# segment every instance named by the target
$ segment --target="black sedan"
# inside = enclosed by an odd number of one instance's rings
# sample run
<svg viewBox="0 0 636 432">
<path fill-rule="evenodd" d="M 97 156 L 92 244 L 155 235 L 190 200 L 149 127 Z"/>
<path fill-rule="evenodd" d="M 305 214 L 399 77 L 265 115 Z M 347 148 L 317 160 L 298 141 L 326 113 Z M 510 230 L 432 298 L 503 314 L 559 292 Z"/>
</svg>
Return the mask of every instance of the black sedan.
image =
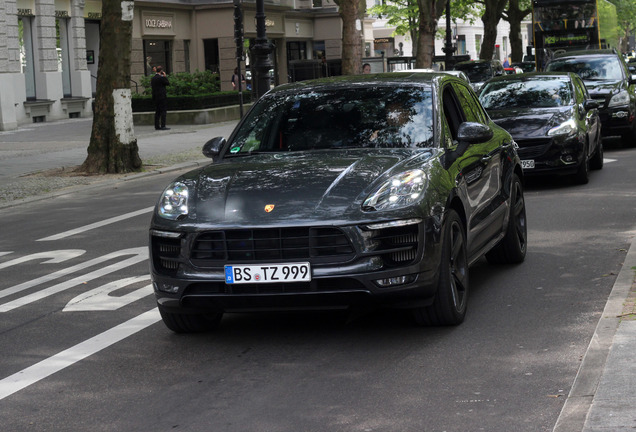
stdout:
<svg viewBox="0 0 636 432">
<path fill-rule="evenodd" d="M 590 99 L 587 89 L 579 76 L 573 73 L 529 73 L 521 75 L 513 75 L 493 79 L 484 86 L 479 97 L 482 104 L 492 119 L 500 126 L 510 132 L 519 146 L 518 152 L 526 175 L 545 174 L 571 175 L 577 183 L 584 184 L 589 182 L 589 169 L 601 169 L 603 165 L 603 144 L 601 138 L 601 125 L 598 112 L 598 103 Z"/>
<path fill-rule="evenodd" d="M 520 263 L 526 254 L 526 217 L 522 183 L 523 173 L 511 135 L 490 120 L 467 82 L 447 74 L 413 73 L 343 77 L 283 85 L 268 92 L 249 111 L 228 139 L 214 138 L 204 145 L 203 151 L 214 163 L 181 176 L 166 188 L 155 207 L 150 229 L 151 274 L 159 310 L 167 327 L 176 332 L 204 331 L 217 326 L 224 312 L 345 308 L 358 305 L 380 305 L 411 309 L 419 325 L 458 325 L 465 317 L 469 288 L 468 267 L 484 255 L 493 263 Z"/>
</svg>

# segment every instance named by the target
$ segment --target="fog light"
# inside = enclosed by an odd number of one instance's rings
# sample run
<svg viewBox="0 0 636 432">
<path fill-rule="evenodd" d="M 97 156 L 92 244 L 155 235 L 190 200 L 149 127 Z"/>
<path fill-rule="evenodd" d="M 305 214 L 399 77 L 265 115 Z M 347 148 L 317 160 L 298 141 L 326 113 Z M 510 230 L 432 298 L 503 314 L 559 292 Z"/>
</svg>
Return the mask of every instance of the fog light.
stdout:
<svg viewBox="0 0 636 432">
<path fill-rule="evenodd" d="M 564 163 L 569 164 L 574 163 L 575 161 L 574 157 L 571 155 L 563 155 L 561 159 Z"/>
<path fill-rule="evenodd" d="M 153 282 L 154 287 L 156 291 L 160 291 L 169 293 L 174 294 L 178 292 L 179 290 L 179 286 L 177 286 L 165 283 L 161 283 Z"/>
<path fill-rule="evenodd" d="M 401 285 L 411 283 L 416 279 L 416 275 L 403 275 L 405 276 L 400 276 L 381 279 L 375 281 L 376 284 L 381 287 L 389 287 Z"/>
</svg>

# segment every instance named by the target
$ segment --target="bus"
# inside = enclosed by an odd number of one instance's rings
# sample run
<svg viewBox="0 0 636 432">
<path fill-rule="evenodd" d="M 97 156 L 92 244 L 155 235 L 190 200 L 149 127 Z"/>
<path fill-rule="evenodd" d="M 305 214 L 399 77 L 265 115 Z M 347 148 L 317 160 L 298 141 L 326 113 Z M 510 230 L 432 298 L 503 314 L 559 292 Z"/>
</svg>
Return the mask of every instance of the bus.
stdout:
<svg viewBox="0 0 636 432">
<path fill-rule="evenodd" d="M 545 64 L 551 59 L 554 54 L 570 50 L 612 48 L 618 49 L 618 29 L 616 7 L 606 0 L 533 0 L 533 32 L 536 66 L 539 71 L 544 70 Z"/>
</svg>

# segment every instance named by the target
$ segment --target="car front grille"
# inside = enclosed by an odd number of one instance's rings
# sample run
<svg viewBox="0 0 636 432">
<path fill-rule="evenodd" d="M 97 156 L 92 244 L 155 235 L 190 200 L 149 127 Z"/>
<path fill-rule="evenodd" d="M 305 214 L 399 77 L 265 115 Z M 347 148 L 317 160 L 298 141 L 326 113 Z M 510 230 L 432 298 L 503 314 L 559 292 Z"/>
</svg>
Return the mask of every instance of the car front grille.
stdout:
<svg viewBox="0 0 636 432">
<path fill-rule="evenodd" d="M 175 274 L 179 267 L 180 262 L 181 242 L 181 238 L 169 238 L 157 236 L 152 236 L 151 244 L 152 248 L 152 257 L 155 268 L 156 268 L 165 274 Z"/>
<path fill-rule="evenodd" d="M 195 266 L 202 267 L 209 267 L 222 264 L 228 261 L 255 262 L 320 258 L 336 258 L 336 261 L 345 261 L 354 257 L 355 251 L 344 233 L 339 228 L 325 227 L 302 227 L 292 228 L 223 230 L 200 233 L 195 240 L 192 249 L 190 259 Z"/>
<path fill-rule="evenodd" d="M 417 224 L 407 226 L 386 228 L 372 232 L 372 240 L 376 246 L 373 251 L 374 254 L 380 254 L 386 267 L 393 267 L 407 265 L 414 261 L 417 257 L 419 233 L 419 229 Z"/>
<path fill-rule="evenodd" d="M 545 139 L 524 140 L 522 139 L 516 140 L 517 144 L 519 145 L 518 154 L 521 159 L 532 159 L 540 156 L 544 154 L 549 148 L 551 144 L 551 139 L 547 138 Z"/>
</svg>

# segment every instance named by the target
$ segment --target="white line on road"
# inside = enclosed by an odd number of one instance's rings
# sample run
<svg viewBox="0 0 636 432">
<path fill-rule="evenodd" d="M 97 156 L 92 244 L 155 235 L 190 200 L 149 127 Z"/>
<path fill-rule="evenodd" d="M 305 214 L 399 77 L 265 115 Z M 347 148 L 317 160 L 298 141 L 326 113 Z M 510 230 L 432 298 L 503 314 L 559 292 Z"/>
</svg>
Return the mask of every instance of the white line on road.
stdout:
<svg viewBox="0 0 636 432">
<path fill-rule="evenodd" d="M 128 213 L 108 219 L 64 232 L 37 240 L 35 241 L 50 241 L 57 240 L 75 235 L 81 233 L 107 225 L 121 221 L 127 219 L 140 215 L 151 212 L 155 207 L 149 207 L 140 210 Z"/>
<path fill-rule="evenodd" d="M 155 308 L 83 342 L 76 345 L 6 378 L 0 380 L 0 400 L 5 398 L 47 377 L 136 333 L 161 320 L 158 310 Z"/>
</svg>

